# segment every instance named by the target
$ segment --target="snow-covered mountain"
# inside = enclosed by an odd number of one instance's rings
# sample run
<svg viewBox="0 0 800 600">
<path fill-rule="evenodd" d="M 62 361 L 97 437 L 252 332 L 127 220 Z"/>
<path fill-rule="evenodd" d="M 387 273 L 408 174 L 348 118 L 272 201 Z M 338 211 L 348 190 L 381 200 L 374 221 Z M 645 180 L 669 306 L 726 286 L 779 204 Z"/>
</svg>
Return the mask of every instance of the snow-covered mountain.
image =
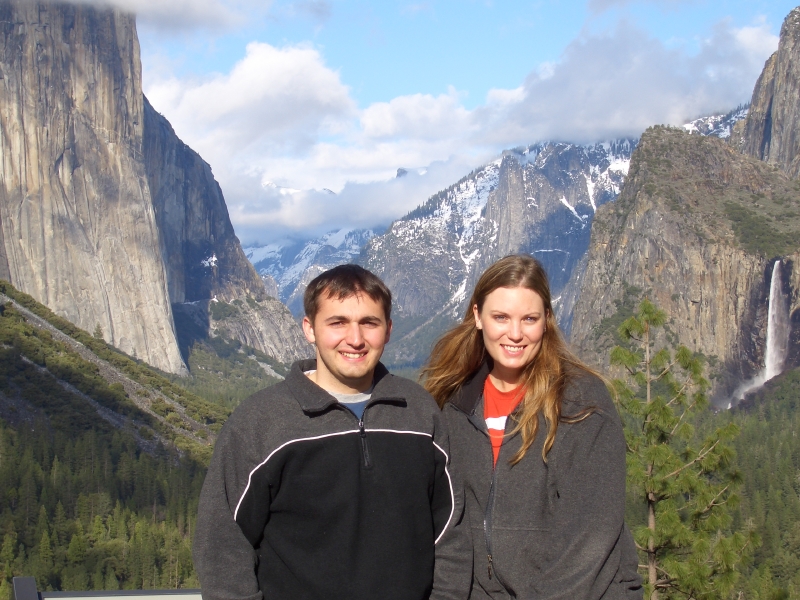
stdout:
<svg viewBox="0 0 800 600">
<path fill-rule="evenodd" d="M 525 252 L 536 256 L 547 268 L 561 326 L 569 330 L 596 208 L 615 199 L 622 189 L 637 139 L 621 139 L 590 145 L 549 142 L 505 151 L 501 156 L 438 193 L 383 232 L 370 230 L 336 230 L 314 240 L 245 249 L 245 253 L 265 280 L 274 279 L 278 295 L 298 317 L 302 312 L 302 293 L 308 281 L 327 268 L 347 262 L 358 262 L 381 276 L 393 291 L 395 303 L 393 340 L 384 359 L 394 366 L 418 366 L 426 356 L 433 340 L 463 314 L 465 304 L 479 274 L 495 260 L 510 253 Z M 699 118 L 684 126 L 689 132 L 728 138 L 735 123 L 745 117 L 748 109 L 740 107 L 728 114 Z"/>
<path fill-rule="evenodd" d="M 749 108 L 749 104 L 740 106 L 725 115 L 715 115 L 698 118 L 684 125 L 683 128 L 690 133 L 694 133 L 726 139 L 730 137 L 733 131 L 733 128 L 736 123 L 745 119 L 748 113 Z"/>
<path fill-rule="evenodd" d="M 363 248 L 370 239 L 381 232 L 381 230 L 356 229 L 339 229 L 327 233 L 321 237 L 309 241 L 277 243 L 265 246 L 244 248 L 245 254 L 270 288 L 270 277 L 274 282 L 278 298 L 286 304 L 295 316 L 303 315 L 302 296 L 306 286 L 316 275 L 337 265 L 355 261 Z"/>
<path fill-rule="evenodd" d="M 616 198 L 622 187 L 636 139 L 624 139 L 587 146 L 564 143 L 546 143 L 504 152 L 502 156 L 430 198 L 426 203 L 391 225 L 385 233 L 370 240 L 359 259 L 365 266 L 380 275 L 393 291 L 396 306 L 394 339 L 387 349 L 386 360 L 395 366 L 418 366 L 426 356 L 433 340 L 463 314 L 468 297 L 480 273 L 494 261 L 510 253 L 525 252 L 538 257 L 548 270 L 554 295 L 559 296 L 588 247 L 592 220 L 597 207 Z"/>
</svg>

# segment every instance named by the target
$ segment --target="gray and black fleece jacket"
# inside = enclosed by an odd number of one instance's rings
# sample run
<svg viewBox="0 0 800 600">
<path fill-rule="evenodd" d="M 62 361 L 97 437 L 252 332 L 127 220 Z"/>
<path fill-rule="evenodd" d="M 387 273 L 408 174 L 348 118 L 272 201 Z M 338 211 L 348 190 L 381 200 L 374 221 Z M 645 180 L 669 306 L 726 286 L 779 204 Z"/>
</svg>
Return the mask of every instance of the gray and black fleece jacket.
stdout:
<svg viewBox="0 0 800 600">
<path fill-rule="evenodd" d="M 248 398 L 237 408 L 220 432 L 201 494 L 193 553 L 204 600 L 402 599 L 409 600 L 428 599 L 433 585 L 435 544 L 454 522 L 454 493 L 448 467 L 448 440 L 441 413 L 432 398 L 418 384 L 390 374 L 381 363 L 376 370 L 374 391 L 361 420 L 303 374 L 317 367 L 314 360 L 295 363 L 287 379 Z"/>
<path fill-rule="evenodd" d="M 521 446 L 521 435 L 515 434 L 504 439 L 495 468 L 484 416 L 483 387 L 490 368 L 485 364 L 443 409 L 450 434 L 451 463 L 465 494 L 466 515 L 447 547 L 457 557 L 469 557 L 461 568 L 472 570 L 472 589 L 462 591 L 462 597 L 471 599 L 580 600 L 633 600 L 642 598 L 641 579 L 637 572 L 638 560 L 632 536 L 624 522 L 626 446 L 620 418 L 605 386 L 596 376 L 580 372 L 571 377 L 562 401 L 563 416 L 576 415 L 588 407 L 594 411 L 582 421 L 572 424 L 560 423 L 546 463 L 541 459 L 547 425 L 541 416 L 539 434 L 521 461 L 513 466 L 508 462 Z M 514 428 L 514 419 L 507 419 L 507 434 Z"/>
</svg>

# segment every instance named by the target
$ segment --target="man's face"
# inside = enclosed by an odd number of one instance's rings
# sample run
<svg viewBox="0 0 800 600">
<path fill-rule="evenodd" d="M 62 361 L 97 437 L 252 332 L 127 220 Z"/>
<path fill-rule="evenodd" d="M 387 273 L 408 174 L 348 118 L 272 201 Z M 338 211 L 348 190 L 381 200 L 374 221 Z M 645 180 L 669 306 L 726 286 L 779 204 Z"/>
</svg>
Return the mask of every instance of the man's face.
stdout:
<svg viewBox="0 0 800 600">
<path fill-rule="evenodd" d="M 303 321 L 303 329 L 307 340 L 316 346 L 317 371 L 312 378 L 324 390 L 340 393 L 353 393 L 365 391 L 371 386 L 374 370 L 390 337 L 391 321 L 387 322 L 382 305 L 363 293 L 350 296 L 342 300 L 328 297 L 323 293 L 319 301 L 318 309 L 313 323 L 306 316 Z"/>
</svg>

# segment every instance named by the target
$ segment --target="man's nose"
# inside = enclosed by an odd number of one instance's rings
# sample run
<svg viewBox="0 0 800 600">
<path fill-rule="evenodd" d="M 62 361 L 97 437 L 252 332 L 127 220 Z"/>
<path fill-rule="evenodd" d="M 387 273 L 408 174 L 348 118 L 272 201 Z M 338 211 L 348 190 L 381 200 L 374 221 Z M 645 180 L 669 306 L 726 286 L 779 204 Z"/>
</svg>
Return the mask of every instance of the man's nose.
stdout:
<svg viewBox="0 0 800 600">
<path fill-rule="evenodd" d="M 350 346 L 354 347 L 358 347 L 364 344 L 364 339 L 361 330 L 360 324 L 356 323 L 352 323 L 348 329 L 347 334 L 345 340 Z"/>
</svg>

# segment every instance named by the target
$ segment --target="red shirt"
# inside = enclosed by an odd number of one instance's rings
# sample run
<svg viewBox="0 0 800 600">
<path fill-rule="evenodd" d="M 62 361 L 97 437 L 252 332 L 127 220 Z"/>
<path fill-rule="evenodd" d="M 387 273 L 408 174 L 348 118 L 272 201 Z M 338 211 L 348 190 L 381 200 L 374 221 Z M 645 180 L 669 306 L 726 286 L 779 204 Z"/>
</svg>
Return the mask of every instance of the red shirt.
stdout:
<svg viewBox="0 0 800 600">
<path fill-rule="evenodd" d="M 504 436 L 507 417 L 514 411 L 524 395 L 522 385 L 508 392 L 500 392 L 491 381 L 487 375 L 484 386 L 484 414 L 492 446 L 493 456 L 493 465 L 497 462 Z"/>
</svg>

